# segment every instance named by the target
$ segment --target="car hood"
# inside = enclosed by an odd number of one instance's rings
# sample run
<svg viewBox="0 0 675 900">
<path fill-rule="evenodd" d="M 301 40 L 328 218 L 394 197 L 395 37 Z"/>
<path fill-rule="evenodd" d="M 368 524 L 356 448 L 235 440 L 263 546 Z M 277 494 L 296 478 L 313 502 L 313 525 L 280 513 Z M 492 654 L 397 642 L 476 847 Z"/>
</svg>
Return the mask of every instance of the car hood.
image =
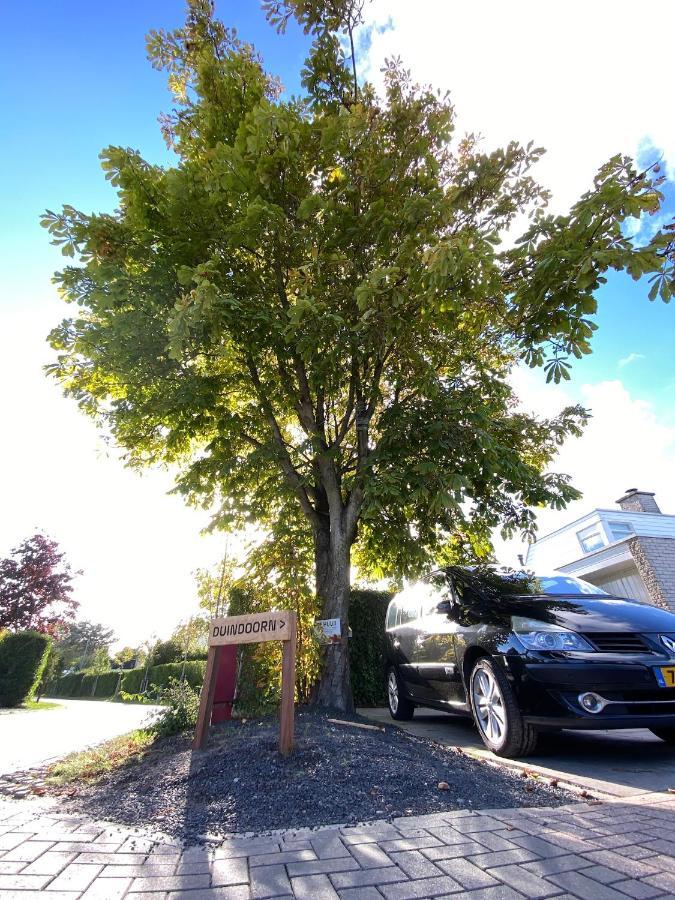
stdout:
<svg viewBox="0 0 675 900">
<path fill-rule="evenodd" d="M 536 597 L 504 597 L 500 602 L 500 610 L 511 615 L 523 616 L 568 628 L 576 632 L 634 632 L 649 633 L 662 632 L 675 633 L 675 614 L 651 605 L 614 597 L 548 596 Z"/>
</svg>

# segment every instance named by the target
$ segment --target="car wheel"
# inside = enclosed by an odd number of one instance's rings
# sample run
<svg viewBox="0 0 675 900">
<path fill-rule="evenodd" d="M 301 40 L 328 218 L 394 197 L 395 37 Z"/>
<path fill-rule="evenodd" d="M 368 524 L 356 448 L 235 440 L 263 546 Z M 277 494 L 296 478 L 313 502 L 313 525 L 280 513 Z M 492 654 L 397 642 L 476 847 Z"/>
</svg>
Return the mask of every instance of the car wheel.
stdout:
<svg viewBox="0 0 675 900">
<path fill-rule="evenodd" d="M 415 706 L 403 693 L 401 687 L 401 683 L 397 671 L 395 667 L 390 667 L 387 674 L 387 694 L 389 710 L 392 717 L 396 720 L 409 720 L 413 718 Z"/>
<path fill-rule="evenodd" d="M 675 745 L 675 728 L 667 728 L 651 728 L 652 733 L 659 738 L 669 744 Z"/>
<path fill-rule="evenodd" d="M 534 752 L 537 740 L 537 733 L 535 729 L 523 721 L 517 702 L 506 678 L 494 662 L 484 656 L 478 660 L 471 673 L 470 680 L 470 695 L 472 714 L 483 743 L 497 755 L 505 757 L 522 757 Z"/>
</svg>

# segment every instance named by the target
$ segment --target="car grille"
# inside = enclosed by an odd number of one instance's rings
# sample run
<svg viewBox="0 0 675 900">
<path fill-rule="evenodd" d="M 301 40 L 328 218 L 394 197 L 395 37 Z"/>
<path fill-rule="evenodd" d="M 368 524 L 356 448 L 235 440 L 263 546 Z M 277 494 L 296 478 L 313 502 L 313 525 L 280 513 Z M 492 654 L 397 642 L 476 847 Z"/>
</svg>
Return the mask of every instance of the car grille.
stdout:
<svg viewBox="0 0 675 900">
<path fill-rule="evenodd" d="M 617 632 L 615 633 L 591 633 L 584 635 L 601 652 L 633 654 L 646 653 L 652 652 L 650 647 L 640 634 L 621 633 Z"/>
</svg>

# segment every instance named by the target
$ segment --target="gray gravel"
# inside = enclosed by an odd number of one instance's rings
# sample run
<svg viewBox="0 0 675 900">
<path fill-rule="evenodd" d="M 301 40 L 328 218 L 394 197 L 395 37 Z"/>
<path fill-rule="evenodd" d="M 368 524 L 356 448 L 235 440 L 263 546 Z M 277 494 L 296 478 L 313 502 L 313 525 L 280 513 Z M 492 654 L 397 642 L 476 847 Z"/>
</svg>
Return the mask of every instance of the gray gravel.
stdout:
<svg viewBox="0 0 675 900">
<path fill-rule="evenodd" d="M 278 721 L 270 719 L 226 723 L 211 729 L 208 746 L 204 753 L 191 752 L 189 735 L 159 741 L 145 760 L 126 766 L 97 784 L 79 790 L 77 795 L 66 800 L 66 809 L 129 825 L 146 824 L 190 842 L 211 835 L 357 822 L 461 808 L 489 808 L 527 806 L 555 806 L 570 800 L 568 792 L 444 748 L 391 727 L 375 731 L 331 724 L 324 715 L 303 711 L 296 716 L 296 749 L 287 759 L 277 752 Z M 439 789 L 439 782 L 447 782 L 448 789 Z"/>
</svg>

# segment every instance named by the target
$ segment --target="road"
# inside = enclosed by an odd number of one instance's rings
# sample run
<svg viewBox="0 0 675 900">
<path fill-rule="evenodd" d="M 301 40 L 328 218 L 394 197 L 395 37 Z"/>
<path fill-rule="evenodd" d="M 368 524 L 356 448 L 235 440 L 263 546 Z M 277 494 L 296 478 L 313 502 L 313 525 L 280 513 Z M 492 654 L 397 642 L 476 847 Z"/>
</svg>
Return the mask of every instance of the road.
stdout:
<svg viewBox="0 0 675 900">
<path fill-rule="evenodd" d="M 66 700 L 55 700 L 60 708 L 30 711 L 26 710 L 0 710 L 0 775 L 40 765 L 138 728 L 154 715 L 159 707 L 137 704 L 127 704 L 102 701 Z"/>
<path fill-rule="evenodd" d="M 521 761 L 499 760 L 504 763 L 561 779 L 588 789 L 627 798 L 653 791 L 664 791 L 675 787 L 675 747 L 669 746 L 645 730 L 632 730 L 590 732 L 576 731 L 565 731 L 555 734 L 541 735 L 539 745 L 535 754 Z M 443 745 L 460 748 L 474 756 L 495 761 L 496 757 L 484 747 L 471 720 L 418 708 L 411 722 L 393 722 L 387 709 L 361 708 L 358 713 L 382 724 L 395 724 L 415 735 L 431 739 Z"/>
</svg>

